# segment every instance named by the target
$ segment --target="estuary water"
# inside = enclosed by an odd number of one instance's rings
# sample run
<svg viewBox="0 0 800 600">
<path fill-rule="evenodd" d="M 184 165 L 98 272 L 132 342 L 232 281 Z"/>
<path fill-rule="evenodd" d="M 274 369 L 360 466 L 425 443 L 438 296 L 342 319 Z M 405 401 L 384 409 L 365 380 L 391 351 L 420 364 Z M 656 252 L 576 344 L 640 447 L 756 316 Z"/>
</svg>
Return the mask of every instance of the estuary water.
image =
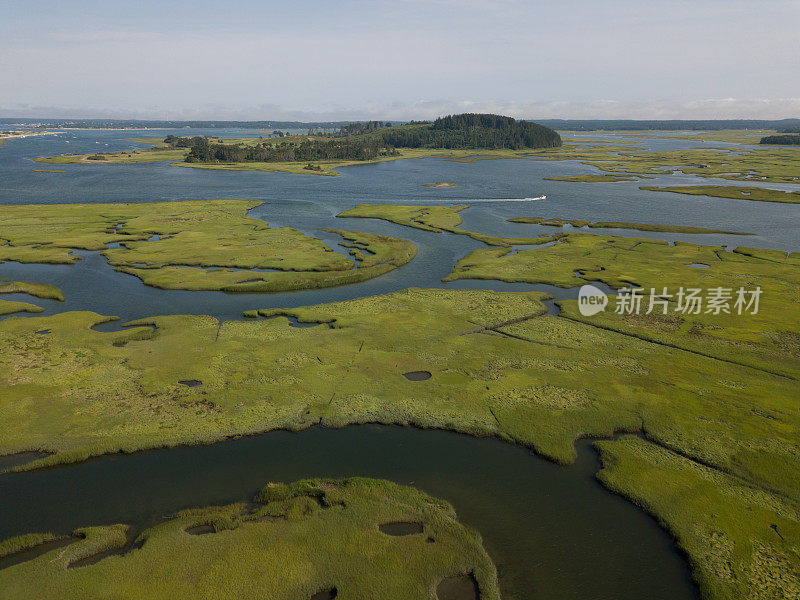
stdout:
<svg viewBox="0 0 800 600">
<path fill-rule="evenodd" d="M 35 299 L 49 314 L 66 310 L 91 310 L 125 320 L 161 314 L 209 314 L 221 319 L 239 319 L 245 309 L 309 305 L 385 293 L 413 286 L 457 289 L 542 290 L 558 298 L 575 297 L 577 290 L 482 281 L 440 282 L 459 258 L 483 245 L 467 237 L 426 232 L 375 220 L 337 219 L 335 215 L 359 203 L 466 204 L 464 228 L 498 235 L 533 236 L 560 230 L 506 222 L 523 215 L 710 227 L 755 233 L 749 236 L 659 234 L 624 230 L 601 230 L 596 232 L 735 247 L 741 245 L 790 251 L 800 249 L 799 206 L 640 191 L 638 185 L 731 184 L 679 174 L 635 182 L 589 183 L 545 182 L 545 178 L 593 173 L 597 170 L 574 161 L 486 160 L 463 164 L 433 157 L 343 168 L 340 177 L 198 170 L 154 162 L 131 165 L 45 165 L 31 161 L 36 156 L 131 149 L 141 146 L 126 138 L 205 134 L 225 136 L 259 135 L 251 131 L 153 130 L 149 131 L 63 131 L 58 134 L 10 141 L 0 147 L 0 204 L 100 202 L 146 202 L 212 198 L 253 198 L 264 203 L 249 214 L 277 226 L 292 226 L 314 236 L 319 227 L 337 227 L 392 235 L 412 240 L 420 250 L 413 262 L 382 277 L 351 286 L 276 294 L 165 291 L 144 286 L 137 278 L 114 272 L 98 252 L 80 252 L 83 259 L 73 266 L 0 264 L 0 278 L 58 284 L 68 299 L 64 303 Z M 686 565 L 666 533 L 650 517 L 626 501 L 605 491 L 593 478 L 600 465 L 588 441 L 579 443 L 579 460 L 571 467 L 557 466 L 509 444 L 443 432 L 363 425 L 339 430 L 314 429 L 297 434 L 277 432 L 204 446 L 149 451 L 127 456 L 107 456 L 76 465 L 29 473 L 0 475 L 0 538 L 43 529 L 63 533 L 84 525 L 121 522 L 144 526 L 175 510 L 191 506 L 248 499 L 265 481 L 320 476 L 374 475 L 413 485 L 452 502 L 464 523 L 479 529 L 499 571 L 506 598 L 613 599 L 688 599 L 698 597 Z M 700 142 L 637 139 L 632 146 L 661 150 L 709 146 Z M 423 187 L 436 181 L 454 182 L 452 189 Z M 778 189 L 800 189 L 796 186 L 748 183 Z M 34 172 L 38 168 L 64 170 L 63 174 Z M 30 301 L 28 296 L 13 294 L 2 298 Z M 544 194 L 545 200 L 523 201 Z"/>
</svg>

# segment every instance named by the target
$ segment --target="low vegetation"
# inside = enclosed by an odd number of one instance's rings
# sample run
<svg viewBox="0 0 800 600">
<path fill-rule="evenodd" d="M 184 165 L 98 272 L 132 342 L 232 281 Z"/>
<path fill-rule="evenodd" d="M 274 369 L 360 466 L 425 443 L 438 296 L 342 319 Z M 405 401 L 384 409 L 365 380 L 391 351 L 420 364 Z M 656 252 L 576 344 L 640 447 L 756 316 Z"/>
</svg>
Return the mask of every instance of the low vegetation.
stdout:
<svg viewBox="0 0 800 600">
<path fill-rule="evenodd" d="M 585 164 L 590 164 L 607 173 L 643 174 L 662 175 L 679 171 L 696 176 L 741 181 L 757 181 L 781 183 L 792 183 L 800 181 L 800 153 L 790 148 L 766 148 L 755 146 L 747 148 L 735 148 L 730 151 L 713 148 L 665 151 L 653 151 L 621 152 L 612 157 L 601 157 L 597 160 L 588 160 Z"/>
<path fill-rule="evenodd" d="M 12 538 L 0 541 L 0 558 L 4 558 L 13 554 L 17 554 L 55 540 L 59 538 L 50 533 L 32 534 L 26 534 Z"/>
<path fill-rule="evenodd" d="M 638 180 L 634 177 L 628 177 L 603 174 L 592 174 L 590 175 L 569 176 L 559 177 L 545 177 L 544 180 L 570 182 L 597 183 L 610 182 L 633 181 Z"/>
<path fill-rule="evenodd" d="M 656 135 L 646 132 L 617 131 L 614 133 L 630 138 L 638 138 L 683 140 L 699 142 L 722 142 L 738 144 L 758 144 L 761 137 L 775 132 L 775 130 L 767 130 L 748 128 L 734 129 L 713 130 L 694 132 L 689 131 L 683 132 L 679 131 L 665 135 L 662 132 Z"/>
<path fill-rule="evenodd" d="M 632 436 L 627 436 L 615 441 L 598 442 L 604 468 L 599 474 L 600 481 L 610 489 L 626 497 L 656 517 L 678 542 L 686 553 L 704 598 L 723 600 L 738 598 L 788 600 L 800 597 L 800 540 L 796 504 L 779 501 L 743 480 Z"/>
<path fill-rule="evenodd" d="M 287 227 L 273 229 L 264 221 L 247 217 L 247 211 L 259 205 L 258 201 L 238 200 L 204 200 L 179 202 L 99 204 L 29 205 L 0 207 L 0 238 L 7 242 L 0 246 L 0 261 L 13 260 L 29 263 L 73 264 L 79 258 L 72 249 L 101 251 L 117 270 L 137 276 L 148 285 L 170 289 L 241 291 L 278 291 L 324 287 L 361 281 L 383 274 L 408 262 L 416 255 L 416 248 L 411 242 L 385 236 L 341 230 L 328 230 L 341 236 L 351 258 L 330 248 L 321 240 Z M 0 291 L 31 293 L 36 296 L 63 300 L 61 292 L 52 286 L 16 282 L 0 285 Z"/>
<path fill-rule="evenodd" d="M 37 162 L 48 164 L 109 164 L 155 162 L 183 160 L 187 153 L 187 149 L 170 149 L 159 145 L 152 148 L 98 154 L 94 153 L 86 154 L 67 154 L 48 157 L 40 157 L 33 159 Z"/>
<path fill-rule="evenodd" d="M 643 186 L 639 189 L 650 191 L 668 192 L 692 195 L 696 195 L 767 202 L 800 203 L 800 191 L 791 192 L 757 187 L 723 186 L 669 186 L 655 187 Z"/>
<path fill-rule="evenodd" d="M 796 323 L 797 267 L 730 253 L 732 262 L 719 266 L 734 278 L 762 262 L 758 282 L 766 287 L 759 318 L 690 317 L 677 330 L 671 320 L 618 318 L 617 329 L 572 318 L 567 305 L 563 317 L 544 316 L 543 294 L 411 289 L 382 296 L 302 308 L 254 311 L 251 321 L 221 323 L 207 316 L 156 317 L 136 322 L 119 332 L 98 332 L 89 327 L 108 318 L 93 313 L 69 312 L 46 317 L 9 318 L 0 322 L 0 452 L 8 454 L 33 448 L 57 453 L 22 467 L 29 468 L 82 459 L 102 453 L 207 441 L 258 431 L 379 422 L 448 429 L 520 443 L 562 463 L 575 459 L 574 439 L 581 436 L 607 436 L 618 430 L 641 431 L 647 444 L 695 468 L 699 465 L 753 490 L 753 502 L 764 515 L 780 514 L 781 539 L 759 519 L 711 499 L 705 510 L 717 516 L 713 530 L 696 534 L 710 546 L 722 534 L 731 539 L 744 535 L 769 555 L 787 555 L 774 575 L 787 578 L 800 574 L 796 528 L 800 481 L 796 467 L 800 421 L 795 404 L 800 365 L 796 334 L 774 324 Z M 757 555 L 739 547 L 727 568 L 742 589 L 759 590 L 759 575 L 749 569 Z M 690 497 L 673 499 L 669 512 L 653 511 L 672 529 L 691 516 Z M 691 555 L 696 571 L 721 580 L 712 558 L 679 537 L 678 544 Z M 570 244 L 518 252 L 534 270 L 549 252 Z M 644 480 L 625 477 L 627 495 L 655 493 Z M 637 242 L 626 238 L 606 254 L 616 261 Z M 678 277 L 663 260 L 641 268 Z M 408 381 L 402 374 L 421 371 L 432 374 L 423 381 Z M 571 269 L 590 266 L 580 259 L 562 267 L 578 284 Z M 319 327 L 292 327 L 285 316 Z M 706 598 L 729 598 L 705 586 Z M 654 259 L 664 247 L 655 245 L 654 251 L 640 255 Z M 203 382 L 194 388 L 179 384 L 188 380 Z M 662 478 L 663 490 L 671 487 L 671 479 Z M 478 252 L 502 253 L 502 248 Z"/>
<path fill-rule="evenodd" d="M 705 148 L 659 151 L 645 151 L 640 148 L 623 145 L 621 140 L 615 146 L 606 141 L 572 138 L 560 148 L 534 150 L 523 154 L 527 159 L 552 161 L 575 160 L 598 169 L 601 173 L 617 177 L 644 177 L 650 175 L 668 175 L 678 171 L 703 177 L 742 181 L 753 181 L 783 183 L 795 183 L 800 181 L 800 154 L 794 148 L 766 147 L 751 144 L 749 147 Z M 596 180 L 588 175 L 579 177 L 586 182 Z"/>
<path fill-rule="evenodd" d="M 677 226 L 648 224 L 625 222 L 592 222 L 587 220 L 535 217 L 520 217 L 507 220 L 513 223 L 544 225 L 542 226 L 563 227 L 567 225 L 574 227 L 626 229 L 656 232 L 698 234 L 753 235 L 748 233 L 687 226 Z"/>
<path fill-rule="evenodd" d="M 9 293 L 20 293 L 29 295 L 43 299 L 49 299 L 64 302 L 65 298 L 62 291 L 56 286 L 48 284 L 34 283 L 30 282 L 16 281 L 18 282 L 0 283 L 0 294 Z"/>
<path fill-rule="evenodd" d="M 61 600 L 87 597 L 89 589 L 117 599 L 206 598 L 220 599 L 267 598 L 278 600 L 308 600 L 321 591 L 335 590 L 334 596 L 343 600 L 370 598 L 430 598 L 439 582 L 448 577 L 471 574 L 478 584 L 482 600 L 499 600 L 496 571 L 477 534 L 459 523 L 452 506 L 415 489 L 380 480 L 354 478 L 343 480 L 308 480 L 287 484 L 268 484 L 252 503 L 185 510 L 140 534 L 133 548 L 125 525 L 86 528 L 75 532 L 85 537 L 65 547 L 0 571 L 0 588 L 6 600 L 31 598 Z M 380 524 L 400 519 L 416 519 L 424 525 L 422 534 L 392 536 L 380 532 Z M 106 549 L 118 552 L 83 567 L 81 562 Z M 38 536 L 26 536 L 14 546 L 28 546 Z M 206 535 L 191 535 L 200 526 Z"/>
<path fill-rule="evenodd" d="M 800 290 L 800 254 L 742 248 L 727 253 L 723 248 L 680 242 L 670 245 L 663 241 L 576 233 L 570 233 L 561 238 L 559 243 L 552 246 L 510 253 L 507 249 L 476 250 L 458 262 L 446 280 L 469 279 L 494 279 L 513 282 L 540 283 L 569 288 L 595 281 L 603 282 L 614 288 L 641 286 L 644 292 L 643 307 L 647 307 L 651 289 L 660 295 L 665 288 L 674 294 L 680 287 L 707 290 L 714 288 L 732 289 L 762 287 L 758 315 L 714 314 L 673 314 L 663 320 L 656 315 L 639 318 L 606 312 L 592 317 L 587 322 L 705 354 L 800 379 L 800 346 L 800 308 L 795 300 Z M 564 302 L 565 314 L 578 319 L 569 302 Z M 703 269 L 689 268 L 694 264 L 709 265 Z"/>
<path fill-rule="evenodd" d="M 37 313 L 43 312 L 44 309 L 34 304 L 0 299 L 0 316 L 4 316 L 20 312 Z"/>
<path fill-rule="evenodd" d="M 465 230 L 458 228 L 462 221 L 459 213 L 469 207 L 465 205 L 447 206 L 402 205 L 372 204 L 360 204 L 354 208 L 340 213 L 336 217 L 345 218 L 375 218 L 435 233 L 447 232 L 462 235 L 466 235 L 491 246 L 508 247 L 514 245 L 542 244 L 556 240 L 558 236 L 518 237 L 508 237 L 494 236 Z"/>
</svg>

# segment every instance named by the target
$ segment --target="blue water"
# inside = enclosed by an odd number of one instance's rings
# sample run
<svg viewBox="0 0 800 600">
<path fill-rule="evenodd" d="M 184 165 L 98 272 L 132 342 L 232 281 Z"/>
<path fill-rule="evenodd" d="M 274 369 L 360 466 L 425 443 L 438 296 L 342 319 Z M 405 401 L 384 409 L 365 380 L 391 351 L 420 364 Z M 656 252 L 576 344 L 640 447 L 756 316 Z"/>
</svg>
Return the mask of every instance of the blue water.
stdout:
<svg viewBox="0 0 800 600">
<path fill-rule="evenodd" d="M 486 160 L 461 164 L 439 158 L 396 161 L 342 168 L 340 177 L 249 172 L 224 172 L 169 166 L 168 162 L 125 165 L 50 165 L 32 162 L 36 156 L 132 149 L 143 146 L 126 138 L 208 134 L 226 137 L 262 135 L 251 130 L 178 130 L 125 131 L 77 130 L 10 141 L 0 147 L 0 204 L 99 202 L 144 202 L 212 198 L 250 198 L 265 202 L 249 214 L 277 226 L 291 226 L 315 236 L 319 227 L 334 227 L 379 233 L 411 239 L 420 251 L 412 263 L 374 280 L 344 287 L 274 294 L 231 295 L 219 292 L 162 291 L 145 286 L 135 277 L 114 272 L 99 253 L 80 252 L 84 259 L 74 266 L 1 264 L 0 276 L 15 280 L 33 280 L 60 286 L 67 297 L 67 303 L 39 301 L 49 314 L 59 310 L 87 309 L 128 320 L 155 314 L 210 314 L 222 319 L 239 319 L 244 309 L 298 306 L 391 292 L 411 286 L 510 290 L 539 289 L 560 298 L 574 297 L 574 292 L 545 286 L 529 286 L 475 281 L 441 282 L 458 259 L 483 245 L 463 236 L 430 233 L 375 220 L 334 218 L 339 213 L 359 203 L 468 204 L 470 208 L 462 212 L 464 228 L 498 235 L 531 236 L 559 231 L 548 227 L 508 223 L 507 219 L 520 216 L 537 216 L 689 225 L 757 233 L 753 236 L 663 234 L 621 230 L 601 230 L 596 233 L 686 241 L 733 247 L 742 245 L 791 251 L 800 248 L 799 206 L 641 191 L 639 185 L 689 184 L 708 181 L 681 173 L 637 182 L 591 183 L 552 182 L 542 178 L 597 172 L 575 161 Z M 698 141 L 638 140 L 631 146 L 662 150 L 708 146 Z M 455 182 L 454 188 L 429 188 L 422 185 L 439 181 Z M 36 173 L 35 168 L 58 169 L 67 173 Z M 768 184 L 777 189 L 800 189 L 800 186 Z M 588 135 L 615 141 L 613 134 Z M 546 194 L 546 200 L 519 201 Z M 335 236 L 328 235 L 329 243 L 335 246 Z M 22 295 L 5 297 L 24 300 Z"/>
</svg>

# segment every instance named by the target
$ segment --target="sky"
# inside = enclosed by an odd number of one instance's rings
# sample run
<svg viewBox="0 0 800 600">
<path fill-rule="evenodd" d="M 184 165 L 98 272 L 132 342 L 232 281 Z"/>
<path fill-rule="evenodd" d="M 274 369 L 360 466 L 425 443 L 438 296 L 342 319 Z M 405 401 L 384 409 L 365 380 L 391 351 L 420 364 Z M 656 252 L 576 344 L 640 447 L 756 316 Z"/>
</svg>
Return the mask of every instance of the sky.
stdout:
<svg viewBox="0 0 800 600">
<path fill-rule="evenodd" d="M 800 0 L 303 0 L 299 1 L 243 0 L 125 0 L 0 0 L 0 117 L 289 120 L 422 119 L 457 112 L 496 112 L 520 118 L 800 118 Z"/>
</svg>

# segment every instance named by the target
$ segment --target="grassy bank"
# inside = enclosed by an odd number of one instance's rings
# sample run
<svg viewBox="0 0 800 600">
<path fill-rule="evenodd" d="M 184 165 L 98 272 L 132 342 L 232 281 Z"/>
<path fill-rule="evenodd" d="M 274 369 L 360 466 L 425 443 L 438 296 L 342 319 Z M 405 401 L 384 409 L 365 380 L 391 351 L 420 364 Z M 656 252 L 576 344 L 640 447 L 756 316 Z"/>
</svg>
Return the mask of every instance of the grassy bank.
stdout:
<svg viewBox="0 0 800 600">
<path fill-rule="evenodd" d="M 740 598 L 789 600 L 800 596 L 800 529 L 796 504 L 779 501 L 743 480 L 700 464 L 661 447 L 631 436 L 615 441 L 598 442 L 604 466 L 598 477 L 606 487 L 626 497 L 657 518 L 660 524 L 670 532 L 687 555 L 704 598 L 718 600 Z"/>
<path fill-rule="evenodd" d="M 126 552 L 126 525 L 87 528 L 78 532 L 86 537 L 64 548 L 0 571 L 0 586 L 4 598 L 72 599 L 96 595 L 121 599 L 204 598 L 215 599 L 268 598 L 276 600 L 308 599 L 323 590 L 334 590 L 336 599 L 391 598 L 431 598 L 441 580 L 453 576 L 474 576 L 483 600 L 499 600 L 496 570 L 482 546 L 480 535 L 460 524 L 450 505 L 414 489 L 379 480 L 354 478 L 343 480 L 309 480 L 288 484 L 268 484 L 256 498 L 256 505 L 239 504 L 186 510 L 139 535 L 137 547 Z M 421 522 L 424 533 L 394 537 L 380 532 L 379 525 L 399 521 Z M 118 549 L 120 555 L 106 557 L 90 565 L 69 568 L 105 549 Z M 192 535 L 203 525 L 208 534 Z"/>
<path fill-rule="evenodd" d="M 20 312 L 36 313 L 43 312 L 42 308 L 34 304 L 22 302 L 4 300 L 0 299 L 0 316 L 3 316 Z"/>
<path fill-rule="evenodd" d="M 17 281 L 18 282 L 0 283 L 0 294 L 9 293 L 21 293 L 44 299 L 50 299 L 63 302 L 65 298 L 62 291 L 56 286 L 48 284 L 35 283 L 31 282 Z"/>
<path fill-rule="evenodd" d="M 741 130 L 733 129 L 731 130 L 705 131 L 697 132 L 676 132 L 665 135 L 663 130 L 655 135 L 644 132 L 618 131 L 613 133 L 631 138 L 648 138 L 682 140 L 701 142 L 722 142 L 740 144 L 758 144 L 761 137 L 776 133 L 776 130 Z"/>
<path fill-rule="evenodd" d="M 459 213 L 469 207 L 465 205 L 453 206 L 388 205 L 384 204 L 361 204 L 352 209 L 339 213 L 336 217 L 343 218 L 374 218 L 435 233 L 447 232 L 452 234 L 465 235 L 491 246 L 506 247 L 513 245 L 529 245 L 542 244 L 555 240 L 558 236 L 516 237 L 505 237 L 495 236 L 459 229 L 462 222 Z"/>
<path fill-rule="evenodd" d="M 668 192 L 684 194 L 736 199 L 755 201 L 790 203 L 800 203 L 800 191 L 791 192 L 755 187 L 724 186 L 641 186 L 640 189 L 649 191 Z"/>
<path fill-rule="evenodd" d="M 523 224 L 532 224 L 556 227 L 563 227 L 567 225 L 574 227 L 625 229 L 654 232 L 698 234 L 754 235 L 749 233 L 688 226 L 677 226 L 648 224 L 625 222 L 592 222 L 587 220 L 535 217 L 520 217 L 508 219 L 509 222 Z"/>
<path fill-rule="evenodd" d="M 553 181 L 573 182 L 594 183 L 630 181 L 636 181 L 637 179 L 633 177 L 627 177 L 603 174 L 597 175 L 591 175 L 568 176 L 560 177 L 545 177 L 544 180 Z"/>
</svg>

